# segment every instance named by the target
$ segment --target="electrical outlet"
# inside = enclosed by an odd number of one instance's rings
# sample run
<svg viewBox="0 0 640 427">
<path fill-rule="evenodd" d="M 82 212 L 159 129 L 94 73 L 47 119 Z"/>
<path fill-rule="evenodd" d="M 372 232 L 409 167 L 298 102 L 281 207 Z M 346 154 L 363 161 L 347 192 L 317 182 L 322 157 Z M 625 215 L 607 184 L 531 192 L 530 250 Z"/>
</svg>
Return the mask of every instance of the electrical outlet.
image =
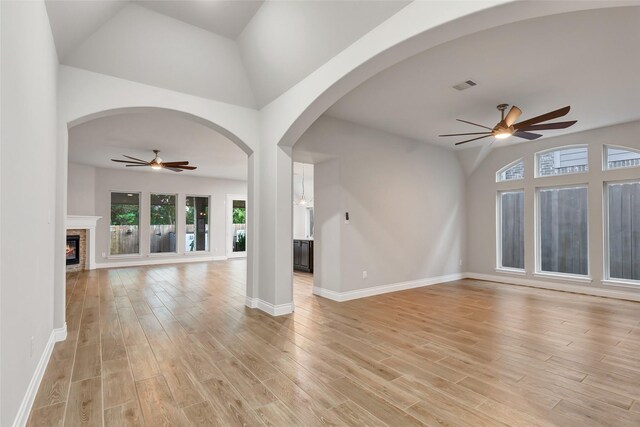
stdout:
<svg viewBox="0 0 640 427">
<path fill-rule="evenodd" d="M 102 252 L 102 257 L 105 258 L 106 258 L 106 253 L 104 252 Z"/>
<path fill-rule="evenodd" d="M 463 260 L 461 259 L 459 259 L 459 266 L 462 266 L 463 264 Z"/>
<path fill-rule="evenodd" d="M 362 277 L 363 279 L 367 279 L 368 278 L 368 274 L 366 270 L 362 271 Z"/>
<path fill-rule="evenodd" d="M 30 350 L 30 357 L 32 358 L 34 353 L 35 337 L 33 336 L 31 337 Z"/>
</svg>

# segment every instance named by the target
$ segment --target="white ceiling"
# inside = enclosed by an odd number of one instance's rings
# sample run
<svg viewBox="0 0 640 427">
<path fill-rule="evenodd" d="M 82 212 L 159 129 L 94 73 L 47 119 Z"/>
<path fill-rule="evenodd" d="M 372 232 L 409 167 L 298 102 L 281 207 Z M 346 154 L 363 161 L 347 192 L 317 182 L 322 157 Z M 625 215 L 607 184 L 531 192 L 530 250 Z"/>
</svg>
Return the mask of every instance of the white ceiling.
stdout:
<svg viewBox="0 0 640 427">
<path fill-rule="evenodd" d="M 228 1 L 223 0 L 181 1 L 123 1 L 45 0 L 59 59 L 63 64 L 134 81 L 251 108 L 260 108 L 276 98 L 341 51 L 409 3 L 404 0 L 367 1 L 359 0 L 330 1 L 320 0 L 292 1 Z"/>
<path fill-rule="evenodd" d="M 162 14 L 231 39 L 236 39 L 262 5 L 263 0 L 219 0 L 215 1 L 207 0 L 144 0 L 137 3 Z"/>
<path fill-rule="evenodd" d="M 129 3 L 64 57 L 64 64 L 125 79 L 237 105 L 255 108 L 256 102 L 237 46 L 234 41 L 135 4 Z"/>
<path fill-rule="evenodd" d="M 72 128 L 69 133 L 69 161 L 99 167 L 154 173 L 177 174 L 171 171 L 156 171 L 150 168 L 127 168 L 123 165 L 110 161 L 111 158 L 123 159 L 123 154 L 150 161 L 154 156 L 152 149 L 161 149 L 160 157 L 167 161 L 188 160 L 192 166 L 197 166 L 197 170 L 180 172 L 181 176 L 197 176 L 244 180 L 247 180 L 247 156 L 243 151 L 227 138 L 207 127 L 173 113 L 160 111 L 151 113 L 131 113 L 95 119 Z"/>
<path fill-rule="evenodd" d="M 567 130 L 540 132 L 548 137 L 640 119 L 640 56 L 638 48 L 640 37 L 640 7 L 623 7 L 557 15 L 503 26 L 452 41 L 411 58 L 373 77 L 332 106 L 327 113 L 332 116 L 401 135 L 450 148 L 462 138 L 438 138 L 439 133 L 479 132 L 483 129 L 454 121 L 459 118 L 490 126 L 498 122 L 499 114 L 495 107 L 499 103 L 515 104 L 523 110 L 522 120 L 568 105 L 572 106 L 571 113 L 561 120 L 578 120 L 577 124 Z M 454 90 L 452 86 L 469 79 L 476 81 L 479 85 L 463 91 Z M 460 146 L 469 148 L 489 144 L 490 138 Z M 499 144 L 525 141 L 518 138 L 509 138 Z"/>
<path fill-rule="evenodd" d="M 237 40 L 244 63 L 247 70 L 258 106 L 262 107 L 293 86 L 337 54 L 404 7 L 410 1 L 390 0 L 365 1 L 361 0 L 323 1 L 306 0 L 308 1 L 266 1 Z"/>
<path fill-rule="evenodd" d="M 86 1 L 68 0 L 45 0 L 48 15 L 59 59 L 61 61 L 83 41 L 110 19 L 126 5 L 129 1 L 105 0 Z"/>
</svg>

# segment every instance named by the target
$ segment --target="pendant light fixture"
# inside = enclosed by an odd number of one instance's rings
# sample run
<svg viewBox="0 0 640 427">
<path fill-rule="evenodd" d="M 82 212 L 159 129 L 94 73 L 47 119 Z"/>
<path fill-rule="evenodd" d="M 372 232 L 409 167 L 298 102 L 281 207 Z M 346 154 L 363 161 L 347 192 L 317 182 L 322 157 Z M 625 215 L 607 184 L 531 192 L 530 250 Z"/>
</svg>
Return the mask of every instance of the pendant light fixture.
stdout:
<svg viewBox="0 0 640 427">
<path fill-rule="evenodd" d="M 303 163 L 302 168 L 303 166 L 302 177 L 302 192 L 301 197 L 298 201 L 294 201 L 294 204 L 301 206 L 311 206 L 314 200 L 305 198 L 305 166 Z"/>
</svg>

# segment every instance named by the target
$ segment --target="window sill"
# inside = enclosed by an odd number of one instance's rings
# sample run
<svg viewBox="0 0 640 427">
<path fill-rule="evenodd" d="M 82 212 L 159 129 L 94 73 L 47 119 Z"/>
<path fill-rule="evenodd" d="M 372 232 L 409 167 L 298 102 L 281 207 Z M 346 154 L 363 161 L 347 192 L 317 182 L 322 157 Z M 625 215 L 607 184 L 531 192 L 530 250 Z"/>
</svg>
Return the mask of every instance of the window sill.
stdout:
<svg viewBox="0 0 640 427">
<path fill-rule="evenodd" d="M 609 286 L 613 286 L 631 288 L 640 289 L 640 281 L 627 280 L 621 279 L 606 279 L 608 280 L 603 280 L 601 281 L 602 285 Z"/>
<path fill-rule="evenodd" d="M 158 252 L 154 253 L 150 253 L 145 256 L 152 258 L 159 257 L 173 257 L 178 255 L 178 253 L 176 252 Z"/>
<path fill-rule="evenodd" d="M 538 277 L 543 278 L 561 280 L 574 282 L 581 283 L 585 283 L 590 284 L 594 280 L 589 276 L 584 276 L 567 274 L 557 273 L 535 272 L 533 277 Z"/>
<path fill-rule="evenodd" d="M 499 273 L 503 273 L 517 275 L 523 276 L 526 275 L 526 271 L 523 269 L 514 269 L 497 267 L 496 269 L 495 267 L 495 271 Z"/>
<path fill-rule="evenodd" d="M 212 255 L 211 251 L 187 251 L 182 254 L 185 256 L 208 256 Z"/>
</svg>

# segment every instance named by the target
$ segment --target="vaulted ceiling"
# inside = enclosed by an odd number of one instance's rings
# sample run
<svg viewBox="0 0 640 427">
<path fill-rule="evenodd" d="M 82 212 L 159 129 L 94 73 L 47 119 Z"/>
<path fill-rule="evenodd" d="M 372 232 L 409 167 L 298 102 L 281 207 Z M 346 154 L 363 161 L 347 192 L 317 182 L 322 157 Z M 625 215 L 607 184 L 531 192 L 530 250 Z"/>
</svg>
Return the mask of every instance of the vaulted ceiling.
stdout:
<svg viewBox="0 0 640 427">
<path fill-rule="evenodd" d="M 640 55 L 637 50 L 640 37 L 640 7 L 616 7 L 555 15 L 497 27 L 443 44 L 404 61 L 370 79 L 344 97 L 329 109 L 327 114 L 345 120 L 453 149 L 454 143 L 466 138 L 439 138 L 438 134 L 484 131 L 477 127 L 457 122 L 458 118 L 493 127 L 500 119 L 496 106 L 501 103 L 516 105 L 523 110 L 522 120 L 571 104 L 571 113 L 561 120 L 578 120 L 577 124 L 565 130 L 540 132 L 546 137 L 606 126 L 640 119 L 640 79 Z M 478 85 L 460 92 L 452 86 L 470 79 Z M 468 143 L 460 148 L 480 147 L 491 143 L 492 138 Z M 513 137 L 495 142 L 495 146 L 526 141 Z"/>
<path fill-rule="evenodd" d="M 253 108 L 262 107 L 293 86 L 328 60 L 406 5 L 408 1 L 290 1 L 187 0 L 183 1 L 79 0 L 47 0 L 47 7 L 59 59 L 62 64 L 224 102 Z"/>
<path fill-rule="evenodd" d="M 160 157 L 167 161 L 177 161 L 186 160 L 198 168 L 193 171 L 184 171 L 179 175 L 247 180 L 247 155 L 231 141 L 217 132 L 194 121 L 172 112 L 158 111 L 154 112 L 127 113 L 95 119 L 71 128 L 69 132 L 69 161 L 97 167 L 127 170 L 123 164 L 111 162 L 110 158 L 123 159 L 122 154 L 149 161 L 154 158 L 153 149 L 161 150 Z M 176 174 L 167 170 L 156 171 L 149 168 L 133 168 L 139 172 Z"/>
</svg>

